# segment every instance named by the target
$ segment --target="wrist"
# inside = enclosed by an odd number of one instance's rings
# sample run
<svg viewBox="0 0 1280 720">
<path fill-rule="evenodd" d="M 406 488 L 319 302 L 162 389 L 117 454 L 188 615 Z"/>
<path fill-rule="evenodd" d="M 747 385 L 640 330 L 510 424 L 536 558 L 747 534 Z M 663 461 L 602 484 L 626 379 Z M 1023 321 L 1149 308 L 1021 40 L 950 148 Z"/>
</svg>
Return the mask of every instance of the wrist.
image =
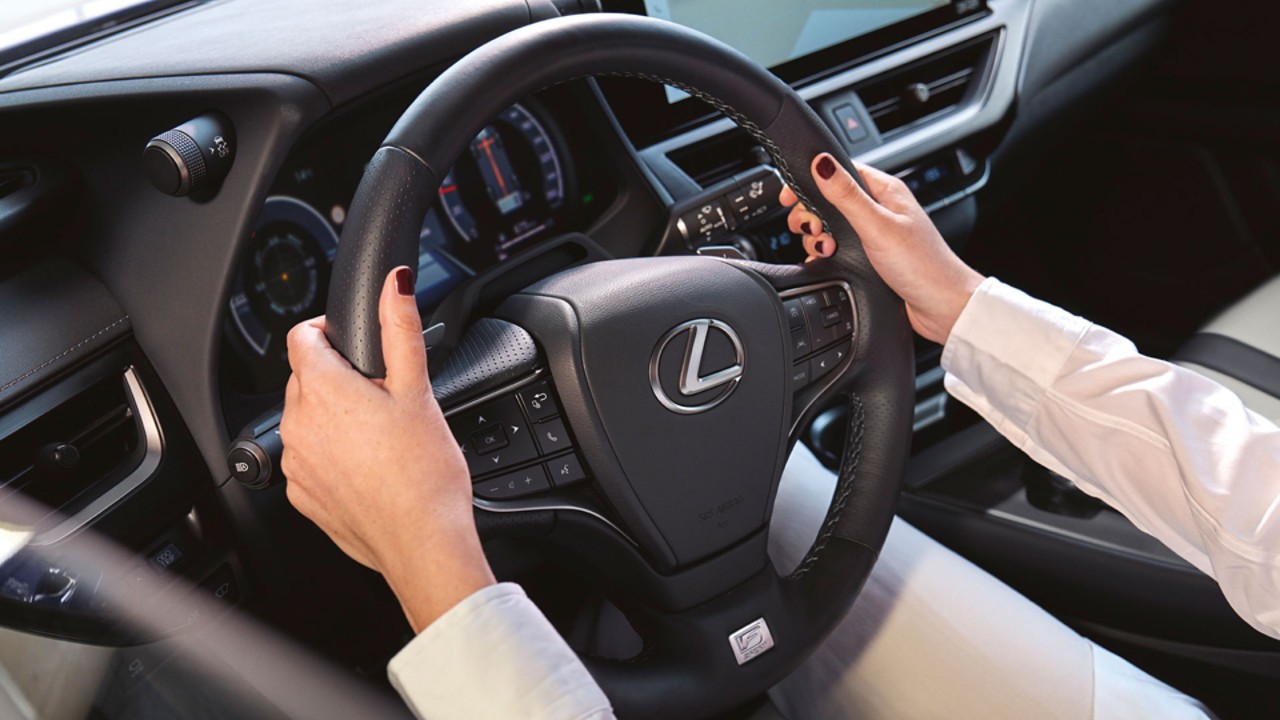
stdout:
<svg viewBox="0 0 1280 720">
<path fill-rule="evenodd" d="M 945 306 L 939 314 L 936 325 L 936 338 L 930 338 L 939 344 L 945 345 L 949 338 L 954 327 L 976 291 L 985 279 L 983 275 L 966 266 L 961 269 L 958 277 L 954 283 Z"/>
<path fill-rule="evenodd" d="M 473 520 L 469 512 L 465 522 L 434 523 L 429 530 L 411 539 L 396 553 L 397 561 L 384 569 L 383 573 L 415 633 L 419 633 L 450 609 L 475 592 L 496 582 L 483 551 Z"/>
</svg>

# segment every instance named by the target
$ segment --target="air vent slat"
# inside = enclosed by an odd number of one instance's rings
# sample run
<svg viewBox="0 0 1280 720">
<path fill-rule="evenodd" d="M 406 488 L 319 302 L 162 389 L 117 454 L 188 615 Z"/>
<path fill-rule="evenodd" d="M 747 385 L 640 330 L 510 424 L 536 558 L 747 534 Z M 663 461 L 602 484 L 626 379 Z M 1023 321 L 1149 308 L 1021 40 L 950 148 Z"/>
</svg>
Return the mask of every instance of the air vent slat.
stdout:
<svg viewBox="0 0 1280 720">
<path fill-rule="evenodd" d="M 133 467 L 140 459 L 140 431 L 130 406 L 121 376 L 113 374 L 98 381 L 0 440 L 0 510 L 7 498 L 17 493 L 37 502 L 50 512 L 71 513 L 103 481 Z M 59 448 L 71 448 L 58 455 L 54 450 Z"/>
<path fill-rule="evenodd" d="M 888 136 L 923 120 L 933 118 L 958 107 L 970 98 L 990 59 L 994 40 L 989 37 L 942 53 L 877 78 L 855 88 L 881 135 Z"/>
</svg>

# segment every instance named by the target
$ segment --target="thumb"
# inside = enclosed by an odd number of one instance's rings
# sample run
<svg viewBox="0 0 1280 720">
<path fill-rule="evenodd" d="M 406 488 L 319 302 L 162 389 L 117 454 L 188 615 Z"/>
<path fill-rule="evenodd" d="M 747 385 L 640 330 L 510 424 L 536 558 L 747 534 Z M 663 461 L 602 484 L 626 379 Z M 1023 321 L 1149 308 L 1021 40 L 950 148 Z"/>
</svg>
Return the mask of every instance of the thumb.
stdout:
<svg viewBox="0 0 1280 720">
<path fill-rule="evenodd" d="M 426 355 L 421 334 L 422 324 L 415 298 L 413 272 L 405 265 L 392 270 L 385 279 L 379 305 L 382 344 L 386 374 L 385 387 L 394 394 L 402 392 L 425 392 L 428 388 Z"/>
<path fill-rule="evenodd" d="M 816 157 L 812 165 L 813 177 L 820 191 L 826 199 L 834 205 L 855 229 L 861 233 L 879 220 L 884 209 L 866 192 L 847 169 L 826 152 Z"/>
</svg>

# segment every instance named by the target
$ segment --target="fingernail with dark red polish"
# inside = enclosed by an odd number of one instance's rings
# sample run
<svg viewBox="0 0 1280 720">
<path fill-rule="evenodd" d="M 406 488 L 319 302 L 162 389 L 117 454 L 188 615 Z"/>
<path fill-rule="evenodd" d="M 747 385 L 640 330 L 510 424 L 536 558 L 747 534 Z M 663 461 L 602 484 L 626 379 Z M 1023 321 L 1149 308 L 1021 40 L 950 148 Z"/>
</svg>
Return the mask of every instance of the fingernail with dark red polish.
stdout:
<svg viewBox="0 0 1280 720">
<path fill-rule="evenodd" d="M 836 171 L 836 165 L 832 158 L 828 155 L 823 155 L 819 160 L 815 170 L 823 180 L 828 180 L 832 178 Z"/>
<path fill-rule="evenodd" d="M 811 225 L 809 221 L 806 221 L 801 224 L 801 229 L 804 235 L 812 235 Z"/>
<path fill-rule="evenodd" d="M 411 296 L 414 292 L 414 284 L 411 270 L 406 267 L 402 267 L 396 270 L 395 279 L 398 293 L 402 296 Z"/>
<path fill-rule="evenodd" d="M 816 244 L 816 249 L 818 254 L 825 257 L 829 255 L 828 246 L 828 240 L 819 240 Z"/>
</svg>

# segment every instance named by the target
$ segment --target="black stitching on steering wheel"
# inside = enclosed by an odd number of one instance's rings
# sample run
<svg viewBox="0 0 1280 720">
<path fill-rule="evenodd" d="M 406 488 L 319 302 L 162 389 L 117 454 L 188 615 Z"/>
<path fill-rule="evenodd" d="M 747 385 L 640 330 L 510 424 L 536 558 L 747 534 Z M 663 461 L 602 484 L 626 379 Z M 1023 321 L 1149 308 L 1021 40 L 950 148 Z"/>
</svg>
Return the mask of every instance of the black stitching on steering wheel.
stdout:
<svg viewBox="0 0 1280 720">
<path fill-rule="evenodd" d="M 617 72 L 613 73 L 601 73 L 601 75 L 645 80 L 675 87 L 703 101 L 712 106 L 745 130 L 766 149 L 783 179 L 809 211 L 813 212 L 825 226 L 829 227 L 820 211 L 799 187 L 792 172 L 779 147 L 757 124 L 728 104 L 707 92 L 681 82 L 646 73 L 630 72 Z"/>
<path fill-rule="evenodd" d="M 856 477 L 861 453 L 865 422 L 864 408 L 860 398 L 855 394 L 850 394 L 851 417 L 846 436 L 845 448 L 842 460 L 839 480 L 832 503 L 822 529 L 813 545 L 791 576 L 795 579 L 801 578 L 816 565 L 841 516 L 853 488 Z"/>
</svg>

